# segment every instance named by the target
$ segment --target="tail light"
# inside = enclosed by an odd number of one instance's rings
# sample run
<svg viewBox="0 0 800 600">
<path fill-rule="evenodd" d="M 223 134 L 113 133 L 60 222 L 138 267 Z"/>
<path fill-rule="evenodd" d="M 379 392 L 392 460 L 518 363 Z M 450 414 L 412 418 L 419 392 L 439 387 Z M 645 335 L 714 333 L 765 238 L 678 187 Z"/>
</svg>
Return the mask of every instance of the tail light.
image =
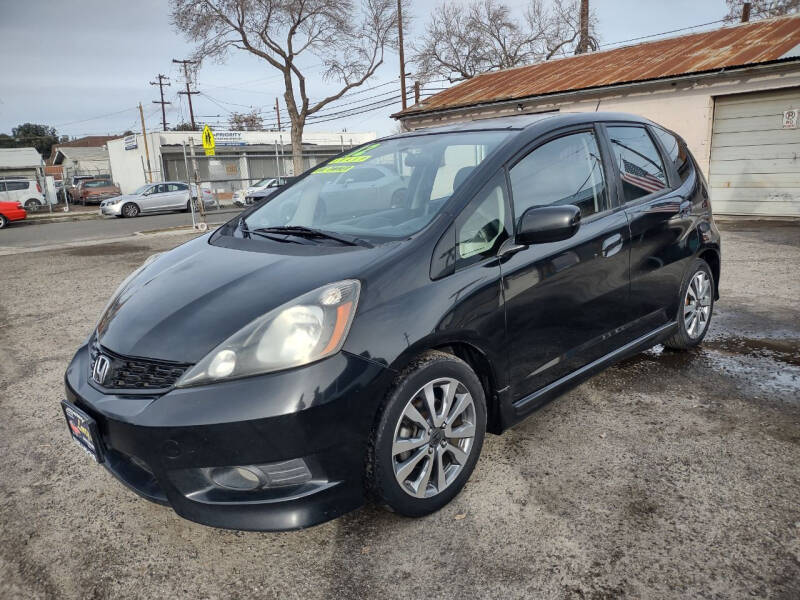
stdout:
<svg viewBox="0 0 800 600">
<path fill-rule="evenodd" d="M 42 189 L 39 183 L 37 182 L 36 184 L 37 192 L 40 193 L 42 192 Z"/>
</svg>

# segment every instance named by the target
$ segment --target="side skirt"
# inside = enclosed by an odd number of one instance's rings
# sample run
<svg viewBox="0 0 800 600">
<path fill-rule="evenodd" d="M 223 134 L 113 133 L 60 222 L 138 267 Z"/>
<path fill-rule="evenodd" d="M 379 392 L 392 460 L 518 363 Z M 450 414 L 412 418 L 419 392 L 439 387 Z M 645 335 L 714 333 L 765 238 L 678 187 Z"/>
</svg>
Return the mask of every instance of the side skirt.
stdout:
<svg viewBox="0 0 800 600">
<path fill-rule="evenodd" d="M 669 337 L 677 327 L 677 322 L 671 322 L 626 344 L 606 355 L 555 381 L 527 396 L 520 399 L 513 403 L 515 422 L 558 396 L 567 390 L 577 385 L 611 364 L 640 352 Z"/>
</svg>

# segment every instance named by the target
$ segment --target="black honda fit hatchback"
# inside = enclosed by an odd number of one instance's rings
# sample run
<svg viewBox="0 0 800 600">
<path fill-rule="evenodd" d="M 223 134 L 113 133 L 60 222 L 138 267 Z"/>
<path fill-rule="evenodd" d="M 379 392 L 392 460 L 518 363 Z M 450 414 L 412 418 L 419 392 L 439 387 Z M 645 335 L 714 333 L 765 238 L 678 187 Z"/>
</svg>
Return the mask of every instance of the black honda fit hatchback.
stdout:
<svg viewBox="0 0 800 600">
<path fill-rule="evenodd" d="M 477 121 L 390 137 L 359 147 L 309 171 L 266 202 L 255 205 L 220 228 L 149 260 L 121 284 L 86 343 L 78 350 L 66 373 L 66 399 L 62 405 L 72 437 L 124 484 L 147 499 L 171 506 L 181 516 L 208 525 L 238 529 L 279 530 L 308 527 L 353 510 L 371 496 L 402 515 L 421 516 L 441 508 L 462 489 L 477 462 L 486 431 L 498 434 L 562 392 L 615 361 L 658 343 L 680 350 L 699 344 L 708 328 L 720 278 L 720 238 L 712 218 L 706 182 L 681 138 L 655 124 L 629 115 L 594 113 L 539 115 Z"/>
</svg>

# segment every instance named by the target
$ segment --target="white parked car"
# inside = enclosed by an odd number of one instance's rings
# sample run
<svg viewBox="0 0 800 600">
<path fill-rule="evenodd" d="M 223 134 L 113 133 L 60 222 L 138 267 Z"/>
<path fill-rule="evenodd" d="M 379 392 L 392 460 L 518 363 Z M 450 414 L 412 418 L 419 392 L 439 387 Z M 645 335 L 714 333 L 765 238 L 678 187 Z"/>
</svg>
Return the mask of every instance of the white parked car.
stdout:
<svg viewBox="0 0 800 600">
<path fill-rule="evenodd" d="M 4 179 L 0 179 L 0 202 L 20 202 L 28 212 L 35 212 L 46 205 L 46 200 L 40 185 L 37 181 L 21 178 L 8 178 Z"/>
<path fill-rule="evenodd" d="M 285 184 L 287 178 L 283 177 L 278 178 L 267 178 L 260 180 L 251 186 L 245 189 L 236 191 L 233 198 L 234 204 L 240 206 L 244 206 L 250 203 L 246 199 L 254 193 L 269 189 L 280 187 Z"/>
<path fill-rule="evenodd" d="M 198 193 L 197 188 L 193 183 L 191 187 L 183 182 L 173 181 L 155 183 L 143 185 L 132 193 L 114 197 L 102 201 L 100 207 L 101 214 L 120 217 L 135 217 L 143 213 L 171 211 L 191 211 L 190 202 L 194 201 L 196 209 L 198 205 Z M 210 190 L 201 188 L 199 192 L 205 206 L 214 205 L 214 199 Z"/>
</svg>

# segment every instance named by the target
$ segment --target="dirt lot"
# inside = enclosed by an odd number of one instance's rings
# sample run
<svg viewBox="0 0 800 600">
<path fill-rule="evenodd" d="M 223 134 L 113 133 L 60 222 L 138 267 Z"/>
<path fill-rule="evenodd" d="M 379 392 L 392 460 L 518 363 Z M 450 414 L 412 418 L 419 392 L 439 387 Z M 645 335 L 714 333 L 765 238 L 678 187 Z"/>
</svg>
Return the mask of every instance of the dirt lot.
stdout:
<svg viewBox="0 0 800 600">
<path fill-rule="evenodd" d="M 122 487 L 70 442 L 59 406 L 64 368 L 120 280 L 152 253 L 184 241 L 182 236 L 144 236 L 134 241 L 1 257 L 0 265 L 0 598 L 161 598 L 170 596 L 192 598 L 415 598 L 530 597 L 535 598 L 800 597 L 800 226 L 739 223 L 725 225 L 722 294 L 707 343 L 698 351 L 681 355 L 656 348 L 605 372 L 546 407 L 501 437 L 489 436 L 475 473 L 462 494 L 440 513 L 416 521 L 402 518 L 370 506 L 308 531 L 281 534 L 243 533 L 210 529 L 178 518 L 170 509 L 148 503 Z"/>
</svg>

